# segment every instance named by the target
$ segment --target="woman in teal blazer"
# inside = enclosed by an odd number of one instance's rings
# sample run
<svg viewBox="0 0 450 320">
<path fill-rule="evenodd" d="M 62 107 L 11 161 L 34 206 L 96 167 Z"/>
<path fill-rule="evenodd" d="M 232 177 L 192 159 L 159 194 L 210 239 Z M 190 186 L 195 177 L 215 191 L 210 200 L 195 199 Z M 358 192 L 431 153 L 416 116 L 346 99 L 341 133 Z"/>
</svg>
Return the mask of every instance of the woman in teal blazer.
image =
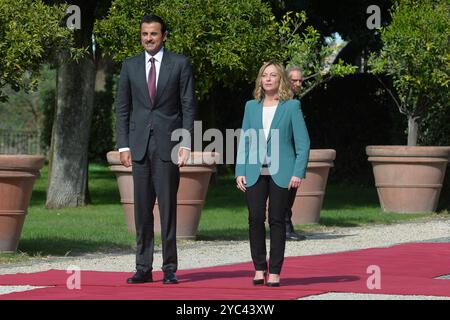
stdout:
<svg viewBox="0 0 450 320">
<path fill-rule="evenodd" d="M 309 154 L 310 144 L 309 137 L 298 100 L 292 100 L 292 93 L 283 68 L 279 63 L 268 62 L 261 67 L 256 81 L 254 95 L 255 99 L 246 103 L 236 162 L 236 178 L 237 188 L 245 192 L 247 205 L 249 212 L 249 234 L 251 254 L 256 272 L 253 281 L 253 285 L 279 286 L 281 269 L 283 264 L 286 238 L 285 213 L 289 198 L 289 190 L 300 186 L 302 180 L 305 176 Z M 269 201 L 270 253 L 268 266 L 267 261 L 265 223 L 267 198 Z M 266 279 L 267 269 L 270 273 Z"/>
</svg>

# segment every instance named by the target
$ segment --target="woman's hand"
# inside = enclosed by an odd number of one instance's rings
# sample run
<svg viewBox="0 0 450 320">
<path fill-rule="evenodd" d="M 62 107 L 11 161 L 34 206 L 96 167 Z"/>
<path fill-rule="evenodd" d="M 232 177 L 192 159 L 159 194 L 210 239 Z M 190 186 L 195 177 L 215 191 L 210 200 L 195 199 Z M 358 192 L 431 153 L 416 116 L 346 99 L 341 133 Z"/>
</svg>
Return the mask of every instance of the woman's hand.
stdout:
<svg viewBox="0 0 450 320">
<path fill-rule="evenodd" d="M 291 190 L 289 189 L 293 188 L 297 189 L 300 185 L 302 181 L 302 179 L 294 176 L 293 175 L 288 186 L 288 190 Z"/>
<path fill-rule="evenodd" d="M 236 179 L 237 188 L 243 192 L 247 191 L 246 190 L 246 186 L 245 188 L 246 183 L 246 179 L 245 176 L 238 176 Z"/>
</svg>

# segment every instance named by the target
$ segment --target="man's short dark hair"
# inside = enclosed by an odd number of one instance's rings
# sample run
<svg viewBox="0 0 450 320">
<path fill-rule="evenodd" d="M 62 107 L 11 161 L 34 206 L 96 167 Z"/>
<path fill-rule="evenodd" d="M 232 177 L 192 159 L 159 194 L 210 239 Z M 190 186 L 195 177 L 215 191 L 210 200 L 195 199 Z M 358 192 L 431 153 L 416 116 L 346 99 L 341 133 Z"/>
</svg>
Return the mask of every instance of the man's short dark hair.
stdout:
<svg viewBox="0 0 450 320">
<path fill-rule="evenodd" d="M 155 22 L 160 23 L 161 27 L 162 34 L 163 34 L 167 31 L 167 27 L 165 23 L 162 18 L 156 15 L 152 14 L 147 14 L 143 16 L 141 20 L 141 28 L 143 23 L 151 23 Z"/>
</svg>

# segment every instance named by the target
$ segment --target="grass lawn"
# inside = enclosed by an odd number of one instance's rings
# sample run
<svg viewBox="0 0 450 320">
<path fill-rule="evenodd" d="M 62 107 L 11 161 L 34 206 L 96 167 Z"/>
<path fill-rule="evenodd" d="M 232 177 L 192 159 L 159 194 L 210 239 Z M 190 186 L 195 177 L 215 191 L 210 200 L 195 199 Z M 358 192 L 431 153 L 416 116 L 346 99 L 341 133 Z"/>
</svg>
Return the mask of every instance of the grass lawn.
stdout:
<svg viewBox="0 0 450 320">
<path fill-rule="evenodd" d="M 59 256 L 75 255 L 93 252 L 113 252 L 124 251 L 133 252 L 135 241 L 134 235 L 128 233 L 115 178 L 106 166 L 94 164 L 90 166 L 89 178 L 90 182 L 89 186 L 93 203 L 85 207 L 54 210 L 45 209 L 45 198 L 47 182 L 47 166 L 41 172 L 41 177 L 36 181 L 28 213 L 25 222 L 17 254 L 0 254 L 0 263 L 19 262 L 34 257 Z M 381 213 L 375 188 L 328 185 L 319 225 L 305 226 L 297 226 L 296 229 L 302 231 L 313 231 L 328 226 L 349 227 L 375 223 L 393 223 L 406 220 L 438 216 L 421 214 L 409 215 Z M 243 194 L 237 190 L 232 176 L 219 177 L 217 184 L 210 186 L 197 235 L 198 240 L 247 240 L 247 211 Z M 156 244 L 160 244 L 160 239 L 156 239 Z"/>
<path fill-rule="evenodd" d="M 120 199 L 114 175 L 110 173 L 108 167 L 97 165 L 91 165 L 89 175 L 90 182 L 89 186 L 93 203 L 85 207 L 49 210 L 45 208 L 47 180 L 47 166 L 41 172 L 41 177 L 36 181 L 18 249 L 19 254 L 10 255 L 6 254 L 0 255 L 0 261 L 10 258 L 24 259 L 31 255 L 35 257 L 53 255 L 59 256 L 72 255 L 91 252 L 110 252 L 122 250 L 131 250 L 134 243 L 134 236 L 127 233 L 125 220 L 120 203 Z"/>
<path fill-rule="evenodd" d="M 298 231 L 312 231 L 322 229 L 326 227 L 353 227 L 370 224 L 390 224 L 398 222 L 423 218 L 435 218 L 439 214 L 407 214 L 385 213 L 380 209 L 377 193 L 375 188 L 335 185 L 328 185 L 325 196 L 319 224 L 315 225 L 299 225 L 294 228 Z M 234 240 L 239 239 L 244 240 L 248 239 L 247 216 L 244 194 L 235 187 L 234 177 L 227 176 L 219 178 L 219 183 L 215 186 L 211 186 L 208 192 L 207 200 L 203 211 L 197 236 L 198 240 Z M 446 210 L 438 216 L 448 215 Z"/>
</svg>

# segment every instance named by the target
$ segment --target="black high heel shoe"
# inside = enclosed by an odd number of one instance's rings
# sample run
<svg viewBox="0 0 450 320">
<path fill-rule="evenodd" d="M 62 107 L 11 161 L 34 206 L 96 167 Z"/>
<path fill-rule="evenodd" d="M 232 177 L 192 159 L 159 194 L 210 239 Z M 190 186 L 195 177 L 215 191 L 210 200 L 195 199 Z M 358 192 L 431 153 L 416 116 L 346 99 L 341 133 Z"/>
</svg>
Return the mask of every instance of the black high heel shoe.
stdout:
<svg viewBox="0 0 450 320">
<path fill-rule="evenodd" d="M 263 278 L 261 279 L 253 279 L 253 285 L 257 286 L 260 285 L 264 285 L 266 278 L 267 273 L 268 272 L 264 271 Z"/>
<path fill-rule="evenodd" d="M 280 285 L 280 281 L 276 282 L 271 282 L 267 281 L 266 284 L 267 287 L 279 287 Z"/>
<path fill-rule="evenodd" d="M 268 287 L 279 287 L 280 285 L 280 283 L 278 282 L 267 282 L 266 285 Z"/>
</svg>

